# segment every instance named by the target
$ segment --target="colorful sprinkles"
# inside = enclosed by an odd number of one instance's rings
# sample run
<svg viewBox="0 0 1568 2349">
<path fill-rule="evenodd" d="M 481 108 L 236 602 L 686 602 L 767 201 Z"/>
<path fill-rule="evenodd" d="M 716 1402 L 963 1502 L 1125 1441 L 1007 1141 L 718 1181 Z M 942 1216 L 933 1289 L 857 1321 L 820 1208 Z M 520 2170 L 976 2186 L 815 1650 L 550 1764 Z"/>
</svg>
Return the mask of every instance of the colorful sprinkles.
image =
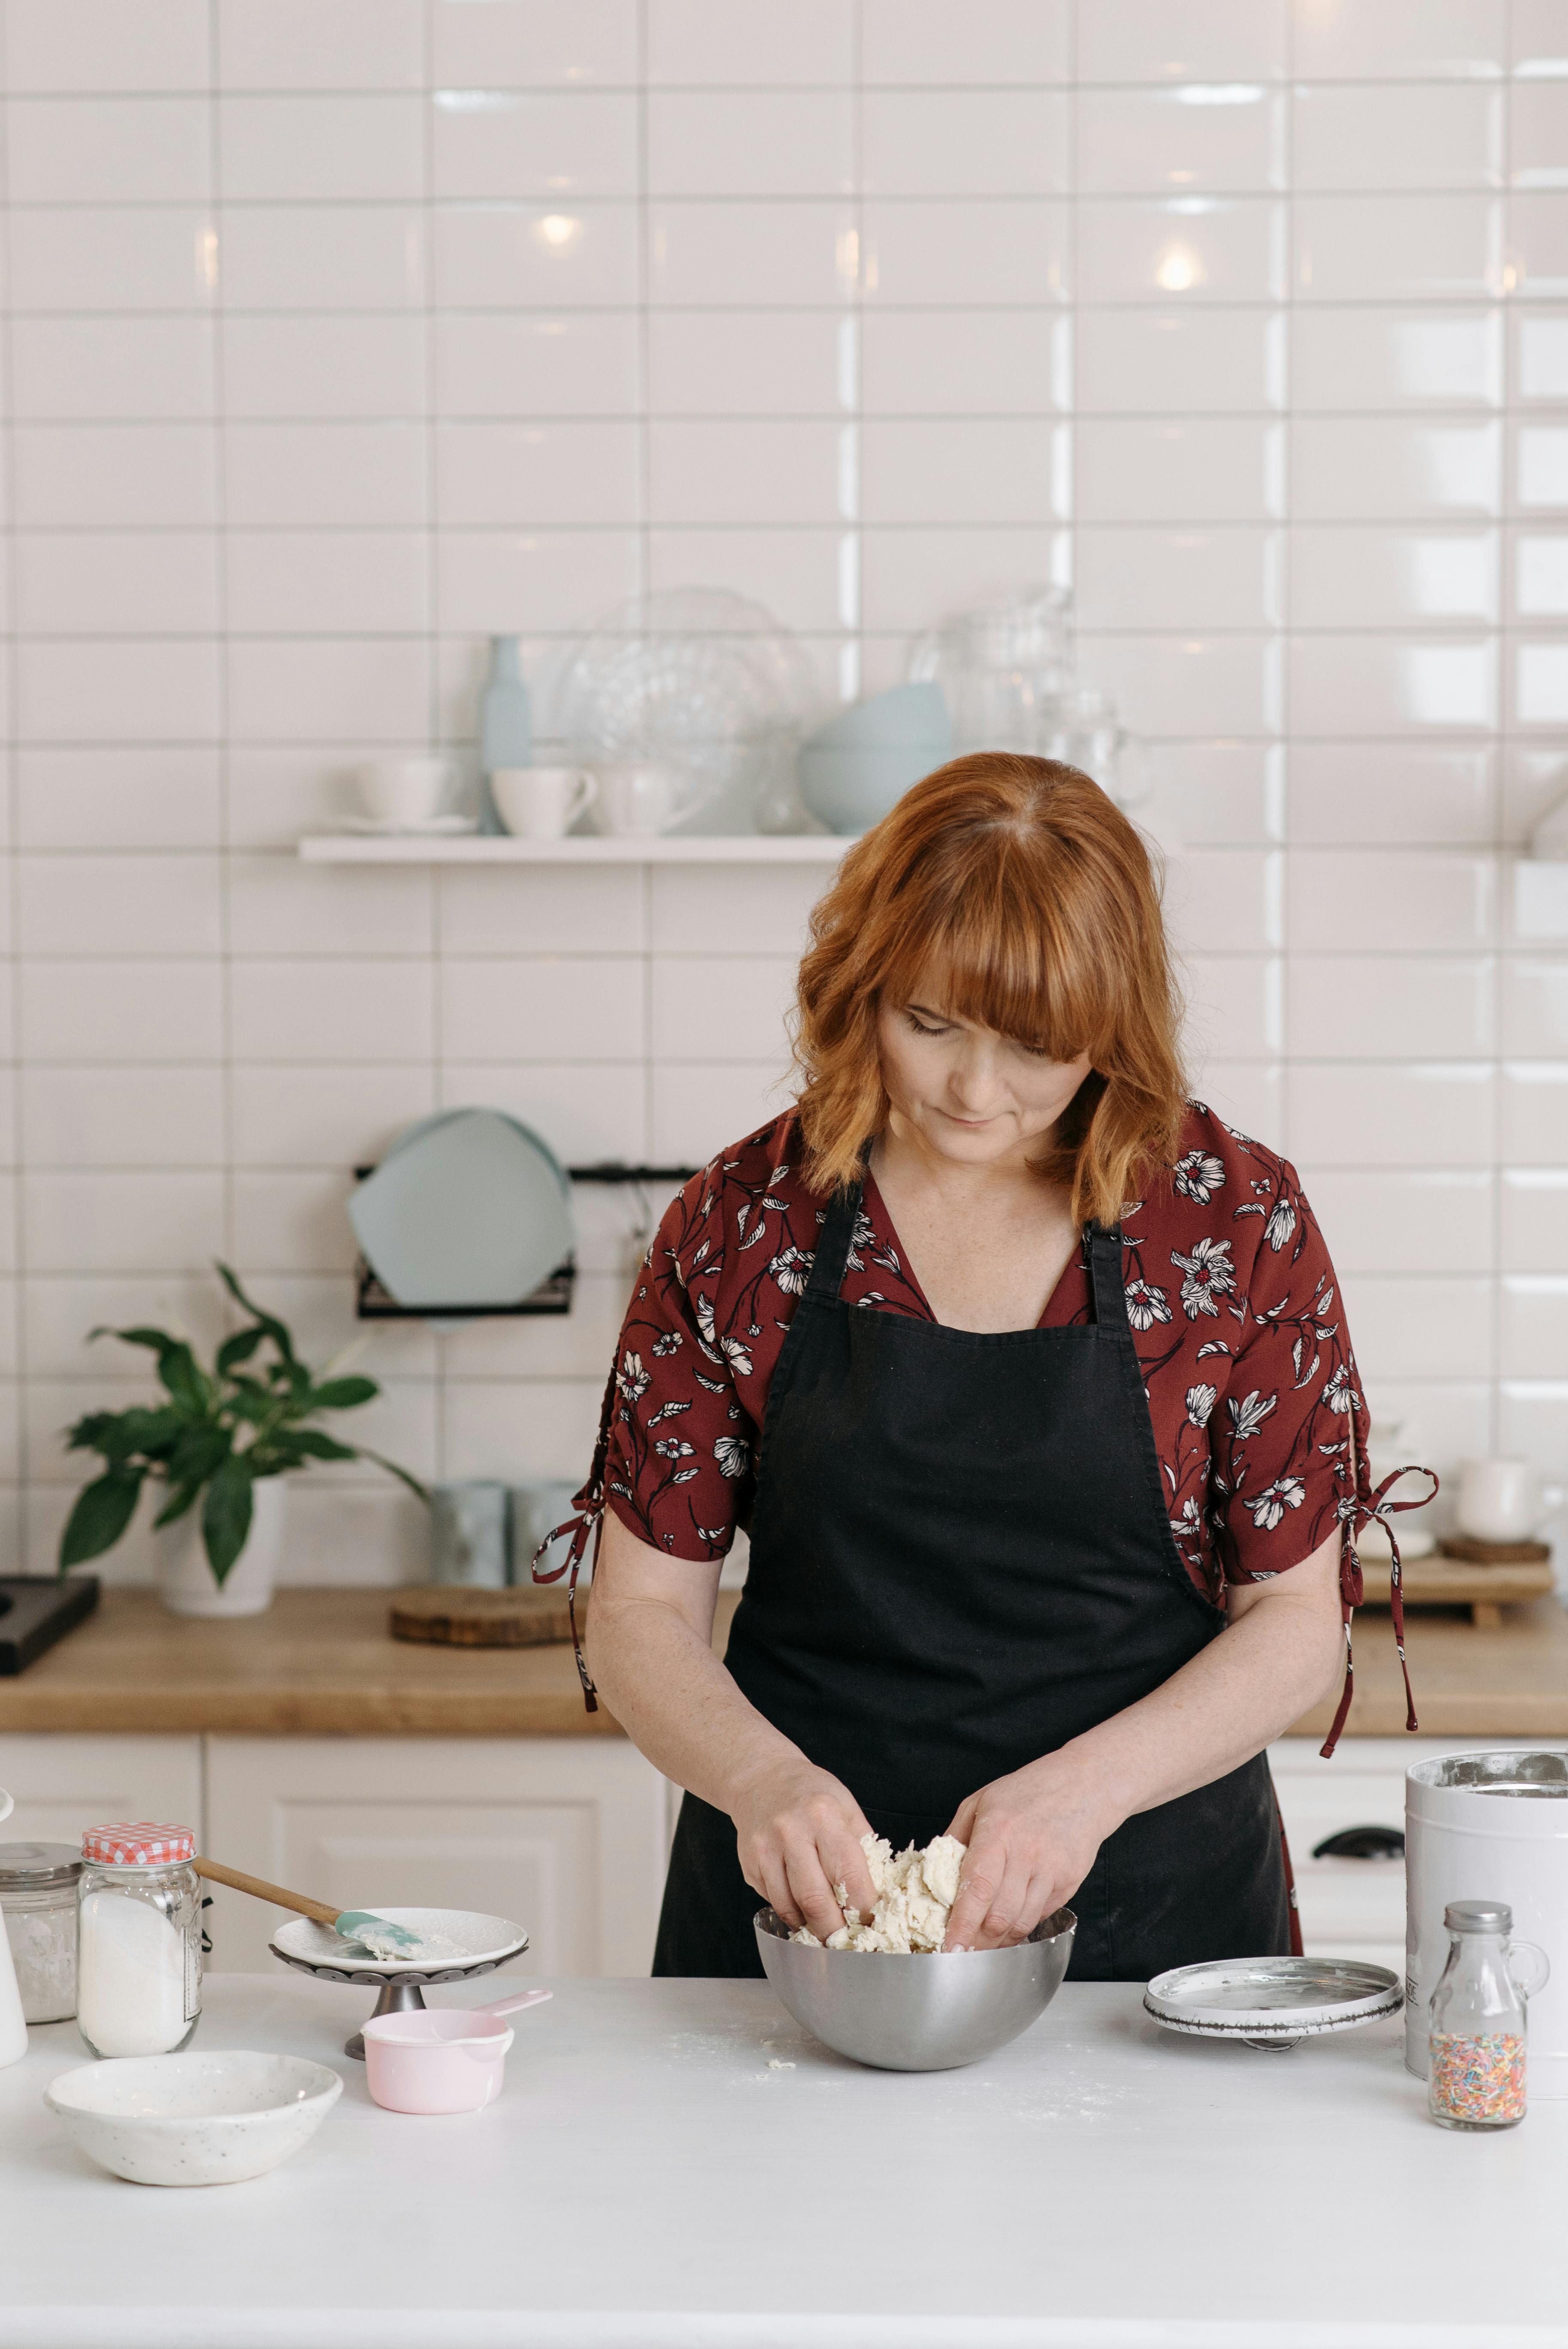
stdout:
<svg viewBox="0 0 1568 2349">
<path fill-rule="evenodd" d="M 1479 2125 L 1504 2125 L 1521 2120 L 1525 2115 L 1525 2042 L 1522 2034 L 1511 2033 L 1470 2034 L 1433 2033 L 1430 2042 L 1430 2103 L 1433 2113 L 1439 2117 Z"/>
</svg>

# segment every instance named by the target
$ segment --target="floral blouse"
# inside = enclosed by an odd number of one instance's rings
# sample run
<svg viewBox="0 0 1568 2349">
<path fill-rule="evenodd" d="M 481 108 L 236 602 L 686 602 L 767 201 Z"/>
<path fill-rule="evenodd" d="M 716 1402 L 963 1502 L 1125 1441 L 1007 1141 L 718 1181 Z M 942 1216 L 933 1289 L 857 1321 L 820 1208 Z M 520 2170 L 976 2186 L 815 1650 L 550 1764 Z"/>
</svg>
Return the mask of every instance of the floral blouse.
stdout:
<svg viewBox="0 0 1568 2349">
<path fill-rule="evenodd" d="M 1293 1168 L 1272 1151 L 1229 1128 L 1202 1102 L 1190 1103 L 1178 1161 L 1121 1214 L 1128 1313 L 1144 1377 L 1172 1537 L 1195 1586 L 1218 1602 L 1226 1585 L 1267 1579 L 1309 1557 L 1355 1509 L 1348 1431 L 1354 1421 L 1361 1510 L 1366 1508 L 1366 1413 L 1330 1258 Z M 673 1201 L 654 1237 L 624 1322 L 606 1416 L 603 1498 L 634 1537 L 673 1556 L 705 1561 L 723 1556 L 748 1516 L 755 1462 L 771 1375 L 811 1266 L 823 1206 L 799 1178 L 800 1142 L 791 1112 L 714 1159 Z M 873 1181 L 869 1176 L 841 1296 L 855 1307 L 934 1319 Z M 1090 1323 L 1093 1318 L 1086 1249 L 1068 1266 L 1046 1308 L 1041 1327 Z"/>
</svg>

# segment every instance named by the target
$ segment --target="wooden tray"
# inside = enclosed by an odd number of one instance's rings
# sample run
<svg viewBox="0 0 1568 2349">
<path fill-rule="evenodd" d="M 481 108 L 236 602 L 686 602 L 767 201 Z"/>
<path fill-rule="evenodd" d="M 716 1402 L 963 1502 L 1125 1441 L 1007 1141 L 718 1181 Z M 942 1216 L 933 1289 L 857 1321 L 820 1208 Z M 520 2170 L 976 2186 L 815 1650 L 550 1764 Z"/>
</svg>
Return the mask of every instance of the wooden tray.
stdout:
<svg viewBox="0 0 1568 2349">
<path fill-rule="evenodd" d="M 1538 1540 L 1526 1540 L 1511 1543 L 1491 1542 L 1456 1533 L 1444 1538 L 1438 1547 L 1447 1557 L 1479 1566 L 1492 1567 L 1549 1563 L 1552 1555 L 1550 1546 Z"/>
<path fill-rule="evenodd" d="M 1503 1606 L 1522 1604 L 1553 1593 L 1555 1583 L 1548 1552 L 1545 1561 L 1504 1565 L 1481 1565 L 1440 1554 L 1406 1562 L 1402 1571 L 1403 1594 L 1407 1605 L 1469 1606 L 1473 1625 L 1494 1630 L 1501 1625 Z M 1387 1604 L 1387 1582 L 1376 1582 L 1370 1570 L 1366 1577 L 1367 1604 Z"/>
<path fill-rule="evenodd" d="M 391 1602 L 388 1626 L 395 1640 L 466 1647 L 528 1647 L 569 1642 L 573 1634 L 565 1589 L 492 1589 L 436 1585 L 401 1590 Z"/>
</svg>

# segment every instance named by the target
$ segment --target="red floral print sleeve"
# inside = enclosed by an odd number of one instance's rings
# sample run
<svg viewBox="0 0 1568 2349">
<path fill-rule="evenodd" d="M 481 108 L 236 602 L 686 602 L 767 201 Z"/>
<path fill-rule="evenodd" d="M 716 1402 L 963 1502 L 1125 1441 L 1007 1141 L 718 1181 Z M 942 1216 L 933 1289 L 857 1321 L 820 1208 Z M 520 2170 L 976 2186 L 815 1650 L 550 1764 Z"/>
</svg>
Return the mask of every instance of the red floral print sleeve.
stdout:
<svg viewBox="0 0 1568 2349">
<path fill-rule="evenodd" d="M 1355 1418 L 1359 1493 L 1367 1495 L 1365 1413 L 1327 1251 L 1290 1165 L 1192 1103 L 1178 1159 L 1122 1216 L 1128 1312 L 1144 1376 L 1172 1536 L 1195 1585 L 1209 1596 L 1285 1571 L 1315 1550 L 1353 1508 L 1348 1430 Z M 685 1187 L 660 1224 L 628 1308 L 614 1369 L 604 1475 L 606 1502 L 636 1537 L 670 1555 L 703 1560 L 722 1557 L 749 1514 L 757 1450 L 772 1371 L 813 1260 L 822 1210 L 799 1177 L 799 1138 L 789 1114 L 726 1153 Z M 841 1294 L 856 1307 L 933 1318 L 873 1184 L 868 1182 Z M 1046 1309 L 1045 1326 L 1088 1322 L 1092 1313 L 1085 1264 L 1071 1263 Z"/>
<path fill-rule="evenodd" d="M 1182 1389 L 1178 1420 L 1173 1381 L 1161 1377 L 1155 1431 L 1173 1496 L 1172 1526 L 1191 1571 L 1202 1560 L 1204 1582 L 1215 1594 L 1223 1583 L 1268 1579 L 1313 1553 L 1337 1527 L 1351 1507 L 1351 1422 L 1355 1415 L 1355 1461 L 1365 1484 L 1366 1415 L 1328 1252 L 1293 1166 L 1195 1107 L 1187 1132 L 1202 1118 L 1213 1139 L 1186 1150 L 1172 1172 L 1170 1211 L 1172 1310 L 1184 1325 L 1174 1361 L 1192 1381 Z M 1152 1407 L 1161 1366 L 1146 1360 Z"/>
</svg>

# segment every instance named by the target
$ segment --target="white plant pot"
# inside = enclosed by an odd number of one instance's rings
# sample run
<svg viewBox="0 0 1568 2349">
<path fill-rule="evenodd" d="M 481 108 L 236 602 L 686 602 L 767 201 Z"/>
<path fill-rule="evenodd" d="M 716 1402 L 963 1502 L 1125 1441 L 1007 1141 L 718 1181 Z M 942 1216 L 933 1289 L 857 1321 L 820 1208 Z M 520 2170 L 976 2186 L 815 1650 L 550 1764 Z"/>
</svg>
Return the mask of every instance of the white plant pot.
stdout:
<svg viewBox="0 0 1568 2349">
<path fill-rule="evenodd" d="M 283 1547 L 287 1496 L 285 1477 L 279 1475 L 258 1480 L 254 1486 L 252 1525 L 244 1548 L 220 1588 L 209 1564 L 201 1538 L 200 1501 L 183 1518 L 153 1537 L 159 1554 L 159 1578 L 163 1603 L 172 1612 L 186 1616 L 236 1617 L 258 1614 L 271 1607 L 276 1567 Z"/>
</svg>

